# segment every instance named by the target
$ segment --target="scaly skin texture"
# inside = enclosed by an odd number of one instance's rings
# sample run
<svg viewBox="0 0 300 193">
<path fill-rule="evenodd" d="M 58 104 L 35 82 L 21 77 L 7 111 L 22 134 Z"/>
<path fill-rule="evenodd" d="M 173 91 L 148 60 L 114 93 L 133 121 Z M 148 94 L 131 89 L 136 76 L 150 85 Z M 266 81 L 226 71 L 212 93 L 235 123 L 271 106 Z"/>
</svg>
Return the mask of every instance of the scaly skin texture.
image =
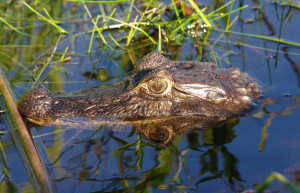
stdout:
<svg viewBox="0 0 300 193">
<path fill-rule="evenodd" d="M 170 61 L 157 51 L 150 53 L 142 59 L 139 65 L 130 78 L 113 86 L 88 89 L 73 93 L 50 92 L 49 90 L 41 88 L 36 88 L 26 94 L 19 102 L 19 109 L 21 113 L 31 121 L 40 125 L 45 125 L 56 119 L 67 117 L 86 117 L 90 119 L 96 119 L 100 117 L 109 117 L 116 118 L 123 121 L 137 121 L 141 120 L 174 117 L 187 117 L 191 116 L 200 118 L 204 128 L 213 127 L 219 125 L 222 121 L 235 116 L 250 109 L 260 94 L 257 84 L 247 75 L 241 72 L 236 68 L 222 69 L 224 68 L 217 68 L 214 64 L 188 61 Z"/>
</svg>

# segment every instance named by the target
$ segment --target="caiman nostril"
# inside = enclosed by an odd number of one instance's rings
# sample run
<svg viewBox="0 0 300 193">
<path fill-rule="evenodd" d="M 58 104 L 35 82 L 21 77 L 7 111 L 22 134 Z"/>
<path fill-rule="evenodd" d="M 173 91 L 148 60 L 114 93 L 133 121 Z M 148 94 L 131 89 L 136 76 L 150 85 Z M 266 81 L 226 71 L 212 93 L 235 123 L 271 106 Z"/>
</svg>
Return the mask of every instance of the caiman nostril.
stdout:
<svg viewBox="0 0 300 193">
<path fill-rule="evenodd" d="M 228 71 L 229 74 L 239 76 L 237 77 L 241 76 L 241 73 L 239 69 L 237 68 L 233 68 Z"/>
</svg>

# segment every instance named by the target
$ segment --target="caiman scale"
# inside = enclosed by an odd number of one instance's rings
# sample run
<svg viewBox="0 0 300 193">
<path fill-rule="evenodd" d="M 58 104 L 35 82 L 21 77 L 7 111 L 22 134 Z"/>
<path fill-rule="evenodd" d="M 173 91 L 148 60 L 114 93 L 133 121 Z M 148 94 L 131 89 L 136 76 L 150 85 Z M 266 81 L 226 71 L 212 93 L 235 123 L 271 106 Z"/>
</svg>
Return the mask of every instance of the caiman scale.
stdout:
<svg viewBox="0 0 300 193">
<path fill-rule="evenodd" d="M 156 50 L 145 56 L 140 62 L 138 66 L 129 79 L 112 86 L 92 88 L 73 93 L 50 92 L 49 90 L 42 88 L 36 88 L 28 92 L 19 102 L 19 110 L 27 119 L 39 125 L 45 125 L 57 119 L 67 117 L 85 117 L 91 119 L 96 119 L 100 117 L 112 117 L 127 122 L 174 117 L 195 117 L 199 120 L 197 126 L 205 128 L 218 126 L 222 122 L 227 119 L 238 115 L 250 109 L 257 98 L 261 96 L 257 85 L 247 74 L 243 73 L 237 68 L 217 68 L 216 64 L 190 61 L 170 61 Z"/>
</svg>

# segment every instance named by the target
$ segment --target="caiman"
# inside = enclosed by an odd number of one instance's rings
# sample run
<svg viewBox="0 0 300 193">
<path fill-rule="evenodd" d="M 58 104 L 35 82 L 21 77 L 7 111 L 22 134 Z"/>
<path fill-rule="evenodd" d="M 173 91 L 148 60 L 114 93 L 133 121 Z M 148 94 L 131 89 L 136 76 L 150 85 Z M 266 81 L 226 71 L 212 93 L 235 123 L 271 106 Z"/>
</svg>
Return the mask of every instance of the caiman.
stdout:
<svg viewBox="0 0 300 193">
<path fill-rule="evenodd" d="M 139 122 L 147 120 L 159 120 L 180 117 L 189 118 L 189 125 L 194 119 L 197 120 L 197 127 L 205 129 L 218 126 L 227 119 L 237 116 L 249 110 L 253 105 L 257 98 L 261 96 L 257 83 L 245 73 L 241 73 L 238 68 L 218 68 L 215 64 L 207 62 L 183 61 L 170 61 L 156 50 L 145 56 L 129 78 L 115 85 L 104 87 L 91 88 L 72 93 L 52 92 L 43 88 L 36 88 L 25 94 L 18 104 L 20 112 L 30 121 L 39 125 L 46 125 L 54 120 L 66 117 L 85 117 L 92 120 L 95 120 L 101 117 L 110 117 L 127 122 Z"/>
</svg>

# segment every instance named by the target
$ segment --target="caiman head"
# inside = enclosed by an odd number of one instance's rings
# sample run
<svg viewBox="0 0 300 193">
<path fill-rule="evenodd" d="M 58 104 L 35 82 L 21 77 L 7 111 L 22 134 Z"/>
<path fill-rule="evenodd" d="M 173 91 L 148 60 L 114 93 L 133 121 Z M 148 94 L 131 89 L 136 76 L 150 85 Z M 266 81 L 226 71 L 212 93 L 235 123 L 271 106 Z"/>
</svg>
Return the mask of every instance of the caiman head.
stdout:
<svg viewBox="0 0 300 193">
<path fill-rule="evenodd" d="M 20 111 L 30 120 L 39 124 L 44 124 L 40 120 L 49 119 L 55 119 L 68 116 L 82 116 L 94 119 L 101 117 L 113 117 L 125 121 L 131 122 L 152 119 L 168 119 L 172 117 L 192 116 L 202 120 L 202 128 L 214 127 L 227 119 L 245 112 L 250 109 L 260 94 L 257 84 L 245 73 L 241 73 L 239 69 L 235 68 L 223 69 L 225 68 L 217 68 L 215 64 L 211 63 L 176 61 L 170 61 L 157 51 L 154 51 L 144 57 L 130 78 L 116 85 L 108 87 L 101 87 L 90 89 L 86 89 L 79 92 L 66 94 L 65 93 L 51 92 L 45 89 L 39 88 L 29 92 L 21 100 L 19 104 Z"/>
<path fill-rule="evenodd" d="M 127 117 L 127 119 L 143 118 L 159 118 L 173 116 L 198 116 L 206 118 L 225 119 L 244 112 L 252 107 L 254 100 L 260 96 L 260 92 L 255 82 L 247 75 L 243 73 L 237 68 L 223 69 L 225 68 L 217 68 L 215 64 L 211 63 L 191 62 L 167 61 L 169 60 L 158 52 L 152 52 L 142 59 L 137 69 L 137 71 L 131 78 L 131 87 L 134 94 L 126 104 L 128 108 L 127 110 L 133 112 L 132 116 Z"/>
</svg>

